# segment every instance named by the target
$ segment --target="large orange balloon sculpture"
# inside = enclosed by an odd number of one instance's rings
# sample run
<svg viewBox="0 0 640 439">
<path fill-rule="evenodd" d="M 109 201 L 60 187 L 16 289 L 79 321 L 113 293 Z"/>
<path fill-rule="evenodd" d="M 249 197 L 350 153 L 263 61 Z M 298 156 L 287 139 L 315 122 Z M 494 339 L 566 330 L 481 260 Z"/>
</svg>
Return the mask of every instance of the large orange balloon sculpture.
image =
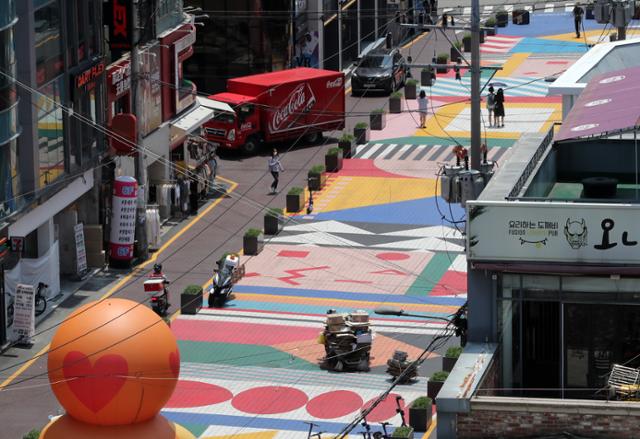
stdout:
<svg viewBox="0 0 640 439">
<path fill-rule="evenodd" d="M 194 437 L 188 431 L 162 417 L 159 412 L 175 390 L 179 373 L 179 352 L 175 338 L 166 323 L 147 307 L 129 300 L 119 299 L 108 299 L 103 301 L 86 304 L 70 315 L 57 331 L 51 343 L 48 358 L 48 372 L 52 390 L 67 414 L 49 424 L 41 434 L 40 439 L 91 439 L 113 437 L 120 439 L 136 438 L 141 439 L 188 439 Z"/>
</svg>

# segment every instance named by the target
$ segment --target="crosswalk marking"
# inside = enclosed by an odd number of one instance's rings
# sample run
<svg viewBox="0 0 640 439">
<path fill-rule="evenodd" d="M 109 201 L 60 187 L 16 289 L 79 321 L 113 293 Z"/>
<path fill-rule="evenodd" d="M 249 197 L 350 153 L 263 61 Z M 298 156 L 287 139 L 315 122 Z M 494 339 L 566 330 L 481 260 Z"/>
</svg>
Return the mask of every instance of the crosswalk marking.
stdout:
<svg viewBox="0 0 640 439">
<path fill-rule="evenodd" d="M 548 3 L 546 4 L 545 5 L 543 13 L 549 13 L 553 12 L 555 5 L 554 3 Z"/>
<path fill-rule="evenodd" d="M 383 145 L 378 143 L 377 144 L 373 144 L 372 147 L 368 148 L 368 150 L 360 157 L 364 159 L 366 159 L 367 158 L 381 146 Z"/>
<path fill-rule="evenodd" d="M 377 158 L 379 156 L 383 153 L 385 152 L 385 148 L 378 148 L 376 151 L 371 154 L 368 158 L 373 159 Z M 395 147 L 395 144 L 392 144 L 391 147 Z"/>
<path fill-rule="evenodd" d="M 530 4 L 523 3 L 507 5 L 488 5 L 483 7 L 482 11 L 482 15 L 486 17 L 493 14 L 497 10 L 504 10 L 510 13 L 515 9 L 524 9 L 530 12 L 553 13 L 571 13 L 575 4 L 574 2 L 554 2 L 544 3 L 543 7 L 540 3 L 531 2 Z M 450 13 L 464 17 L 471 17 L 471 7 L 459 7 L 457 8 L 443 8 L 441 12 Z"/>
<path fill-rule="evenodd" d="M 389 149 L 391 150 L 389 152 L 384 158 L 386 160 L 391 159 L 397 152 L 400 148 L 401 150 L 401 145 L 399 149 L 398 146 L 399 145 L 394 145 L 394 147 Z"/>
<path fill-rule="evenodd" d="M 441 146 L 438 150 L 433 153 L 429 158 L 429 160 L 433 161 L 437 160 L 439 156 L 440 156 L 450 148 L 452 147 L 445 146 Z"/>
<path fill-rule="evenodd" d="M 483 12 L 485 14 L 491 14 L 493 10 L 493 6 L 489 5 L 488 5 L 484 7 Z"/>
<path fill-rule="evenodd" d="M 358 145 L 354 158 L 359 159 L 373 159 L 411 161 L 446 162 L 452 162 L 455 157 L 453 150 L 453 145 L 398 144 L 378 143 L 370 143 L 363 145 Z M 508 148 L 502 147 L 489 147 L 487 155 L 488 160 L 497 161 L 507 152 Z"/>
<path fill-rule="evenodd" d="M 425 157 L 428 153 L 433 147 L 432 145 L 427 145 L 426 147 L 415 156 L 413 160 L 418 161 L 416 160 L 420 160 Z"/>
<path fill-rule="evenodd" d="M 419 145 L 411 145 L 411 147 L 406 150 L 403 154 L 398 157 L 399 160 L 404 160 L 410 155 L 417 149 Z"/>
<path fill-rule="evenodd" d="M 565 7 L 565 12 L 572 12 L 574 5 L 572 4 L 566 4 Z"/>
</svg>

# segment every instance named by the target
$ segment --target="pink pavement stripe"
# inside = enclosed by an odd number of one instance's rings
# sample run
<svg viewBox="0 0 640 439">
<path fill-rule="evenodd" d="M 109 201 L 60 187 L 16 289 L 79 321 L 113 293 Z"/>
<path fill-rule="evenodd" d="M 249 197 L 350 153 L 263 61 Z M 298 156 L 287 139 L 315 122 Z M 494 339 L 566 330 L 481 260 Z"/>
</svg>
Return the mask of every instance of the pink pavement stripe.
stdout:
<svg viewBox="0 0 640 439">
<path fill-rule="evenodd" d="M 374 160 L 368 159 L 347 159 L 343 161 L 343 169 L 338 173 L 342 176 L 380 177 L 383 178 L 412 178 L 401 174 L 393 173 L 382 170 L 375 166 Z"/>
<path fill-rule="evenodd" d="M 467 274 L 450 270 L 449 269 L 441 278 L 437 285 L 432 290 L 429 295 L 434 296 L 442 296 L 465 295 L 467 292 Z"/>
<path fill-rule="evenodd" d="M 297 326 L 293 329 L 289 326 L 247 323 L 225 322 L 221 321 L 216 318 L 216 320 L 197 320 L 177 319 L 173 322 L 171 327 L 176 337 L 180 340 L 242 344 L 247 344 L 269 346 L 282 343 L 311 340 L 316 338 L 321 327 L 303 327 Z"/>
</svg>

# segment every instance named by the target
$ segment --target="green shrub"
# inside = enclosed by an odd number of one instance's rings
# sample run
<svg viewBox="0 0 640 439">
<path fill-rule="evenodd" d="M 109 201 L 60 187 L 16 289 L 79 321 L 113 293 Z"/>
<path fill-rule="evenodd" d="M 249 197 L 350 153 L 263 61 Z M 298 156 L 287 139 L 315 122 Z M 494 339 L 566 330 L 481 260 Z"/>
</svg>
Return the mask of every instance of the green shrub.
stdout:
<svg viewBox="0 0 640 439">
<path fill-rule="evenodd" d="M 378 108 L 371 111 L 372 114 L 382 114 L 386 113 L 386 110 L 383 108 Z"/>
<path fill-rule="evenodd" d="M 485 22 L 485 26 L 488 27 L 495 27 L 496 25 L 496 21 L 495 17 L 491 16 Z"/>
<path fill-rule="evenodd" d="M 339 140 L 341 142 L 351 142 L 356 138 L 351 134 L 347 133 L 343 133 Z"/>
<path fill-rule="evenodd" d="M 391 94 L 390 98 L 397 99 L 401 99 L 403 98 L 403 94 L 401 92 L 397 91 Z"/>
<path fill-rule="evenodd" d="M 283 215 L 284 211 L 282 208 L 271 208 L 267 209 L 266 215 L 272 217 L 279 217 Z"/>
<path fill-rule="evenodd" d="M 508 12 L 505 10 L 498 10 L 495 15 L 497 16 L 504 17 L 508 17 Z"/>
<path fill-rule="evenodd" d="M 341 148 L 337 147 L 332 147 L 334 148 L 330 148 L 327 152 L 327 155 L 331 156 L 338 155 L 342 150 Z"/>
<path fill-rule="evenodd" d="M 408 79 L 405 84 L 405 85 L 410 86 L 417 86 L 418 82 L 417 80 L 413 79 Z"/>
<path fill-rule="evenodd" d="M 453 346 L 448 348 L 446 352 L 445 357 L 452 358 L 459 358 L 463 350 L 462 347 L 457 346 Z"/>
<path fill-rule="evenodd" d="M 454 43 L 454 47 L 459 50 L 462 48 L 463 44 L 461 41 L 455 41 Z"/>
<path fill-rule="evenodd" d="M 305 190 L 301 187 L 293 187 L 289 190 L 288 195 L 296 196 L 302 194 L 304 191 Z"/>
<path fill-rule="evenodd" d="M 262 234 L 262 229 L 250 228 L 245 232 L 244 236 L 250 238 L 256 238 Z"/>
<path fill-rule="evenodd" d="M 35 429 L 33 429 L 27 433 L 23 436 L 23 439 L 38 439 L 40 436 L 40 431 Z"/>
<path fill-rule="evenodd" d="M 190 285 L 189 285 L 183 290 L 183 294 L 192 295 L 197 295 L 202 294 L 202 287 L 198 285 L 192 284 Z M 225 255 L 223 258 L 226 257 Z"/>
<path fill-rule="evenodd" d="M 414 430 L 409 426 L 400 426 L 395 429 L 391 437 L 394 438 L 405 438 Z"/>
<path fill-rule="evenodd" d="M 425 67 L 420 71 L 427 73 L 431 73 L 431 69 L 429 67 Z"/>
<path fill-rule="evenodd" d="M 432 402 L 431 398 L 424 396 L 418 398 L 412 402 L 410 407 L 413 408 L 418 409 L 422 409 L 431 408 L 432 404 Z"/>
<path fill-rule="evenodd" d="M 449 372 L 443 371 L 438 371 L 433 374 L 430 378 L 431 381 L 436 382 L 445 382 L 449 374 Z"/>
<path fill-rule="evenodd" d="M 449 58 L 449 54 L 445 53 L 441 53 L 437 55 L 437 60 L 436 58 L 437 64 L 446 64 Z"/>
<path fill-rule="evenodd" d="M 471 33 L 468 32 L 464 34 L 462 40 L 464 41 L 462 42 L 469 41 L 471 40 Z"/>
<path fill-rule="evenodd" d="M 313 166 L 312 166 L 308 173 L 308 175 L 317 175 L 322 174 L 325 170 L 325 166 L 323 165 L 315 165 Z"/>
<path fill-rule="evenodd" d="M 368 128 L 368 124 L 365 122 L 358 122 L 355 126 L 356 129 L 364 129 Z"/>
</svg>

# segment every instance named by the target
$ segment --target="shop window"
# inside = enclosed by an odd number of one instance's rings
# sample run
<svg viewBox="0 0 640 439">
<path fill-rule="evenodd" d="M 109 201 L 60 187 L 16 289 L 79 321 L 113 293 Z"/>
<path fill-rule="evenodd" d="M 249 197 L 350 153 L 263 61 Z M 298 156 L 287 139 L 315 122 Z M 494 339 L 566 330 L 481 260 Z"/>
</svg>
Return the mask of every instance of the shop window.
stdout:
<svg viewBox="0 0 640 439">
<path fill-rule="evenodd" d="M 0 146 L 0 219 L 5 217 L 17 209 L 22 200 L 14 198 L 20 193 L 19 178 L 18 157 L 17 138 L 8 143 Z"/>
<path fill-rule="evenodd" d="M 64 68 L 60 12 L 60 0 L 56 0 L 35 11 L 34 15 L 35 33 L 35 48 L 37 76 L 37 84 L 40 85 L 47 82 L 62 72 Z"/>
<path fill-rule="evenodd" d="M 16 65 L 13 34 L 13 26 L 0 31 L 0 58 L 0 69 L 10 75 L 15 75 L 15 65 Z M 15 84 L 6 75 L 0 75 L 0 113 L 4 110 L 10 107 L 15 103 L 17 98 Z"/>
<path fill-rule="evenodd" d="M 43 187 L 53 182 L 65 172 L 64 159 L 64 128 L 63 113 L 59 103 L 63 101 L 64 87 L 63 78 L 61 77 L 39 89 L 40 94 L 38 98 L 37 109 L 38 107 L 38 119 L 37 123 L 39 152 L 39 186 Z"/>
</svg>

